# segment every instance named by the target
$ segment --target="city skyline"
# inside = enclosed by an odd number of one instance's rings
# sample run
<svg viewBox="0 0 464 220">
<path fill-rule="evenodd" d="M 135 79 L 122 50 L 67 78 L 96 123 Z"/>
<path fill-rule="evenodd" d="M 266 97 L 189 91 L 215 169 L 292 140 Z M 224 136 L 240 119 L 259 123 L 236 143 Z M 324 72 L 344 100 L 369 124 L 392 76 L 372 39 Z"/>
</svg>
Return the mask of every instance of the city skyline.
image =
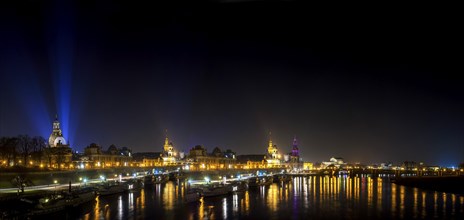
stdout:
<svg viewBox="0 0 464 220">
<path fill-rule="evenodd" d="M 319 6 L 305 7 L 295 2 L 265 4 L 261 2 L 222 3 L 213 1 L 202 5 L 193 4 L 183 7 L 169 4 L 152 6 L 141 4 L 49 1 L 51 2 L 2 3 L 0 38 L 3 43 L 0 49 L 0 101 L 0 136 L 15 136 L 21 134 L 48 137 L 55 114 L 60 118 L 64 135 L 74 149 L 79 151 L 93 142 L 105 147 L 113 144 L 132 148 L 136 152 L 161 150 L 164 138 L 164 130 L 168 129 L 175 146 L 186 152 L 198 143 L 211 150 L 215 147 L 230 148 L 240 154 L 260 154 L 266 151 L 269 130 L 273 132 L 273 141 L 285 152 L 290 152 L 294 134 L 298 137 L 301 156 L 308 161 L 324 161 L 333 156 L 345 157 L 346 161 L 399 163 L 406 160 L 444 166 L 456 165 L 464 161 L 464 103 L 463 80 L 456 54 L 457 32 L 453 13 L 430 18 L 427 11 L 422 12 L 406 6 L 402 9 L 395 9 L 395 17 L 387 10 L 374 9 L 370 11 Z"/>
</svg>

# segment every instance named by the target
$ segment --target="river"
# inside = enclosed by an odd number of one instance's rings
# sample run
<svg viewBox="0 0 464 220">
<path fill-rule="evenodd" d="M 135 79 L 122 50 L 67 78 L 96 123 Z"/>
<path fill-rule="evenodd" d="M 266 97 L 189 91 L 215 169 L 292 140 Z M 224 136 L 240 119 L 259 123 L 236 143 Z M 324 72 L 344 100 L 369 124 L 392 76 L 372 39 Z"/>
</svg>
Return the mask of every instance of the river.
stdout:
<svg viewBox="0 0 464 220">
<path fill-rule="evenodd" d="M 464 219 L 464 195 L 460 195 L 424 190 L 402 186 L 390 183 L 389 178 L 351 177 L 339 177 L 318 176 L 314 177 L 294 177 L 292 181 L 286 184 L 275 183 L 232 195 L 219 197 L 207 198 L 197 203 L 184 203 L 182 199 L 185 191 L 185 186 L 171 182 L 156 185 L 134 192 L 104 197 L 97 197 L 95 202 L 84 207 L 65 213 L 56 214 L 53 218 L 66 219 L 267 219 L 414 219 L 428 219 L 432 218 L 447 219 Z"/>
</svg>

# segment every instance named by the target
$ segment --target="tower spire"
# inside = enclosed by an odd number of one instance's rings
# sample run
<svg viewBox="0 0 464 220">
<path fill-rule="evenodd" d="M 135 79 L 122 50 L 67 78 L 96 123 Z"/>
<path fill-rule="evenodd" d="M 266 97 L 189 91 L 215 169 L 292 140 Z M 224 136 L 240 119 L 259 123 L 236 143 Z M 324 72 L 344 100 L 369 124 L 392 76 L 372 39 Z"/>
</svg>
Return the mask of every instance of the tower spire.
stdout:
<svg viewBox="0 0 464 220">
<path fill-rule="evenodd" d="M 272 144 L 271 131 L 269 131 L 269 148 L 272 148 L 273 145 Z"/>
<path fill-rule="evenodd" d="M 168 135 L 168 131 L 169 130 L 165 129 L 165 145 L 168 145 L 169 143 Z"/>
</svg>

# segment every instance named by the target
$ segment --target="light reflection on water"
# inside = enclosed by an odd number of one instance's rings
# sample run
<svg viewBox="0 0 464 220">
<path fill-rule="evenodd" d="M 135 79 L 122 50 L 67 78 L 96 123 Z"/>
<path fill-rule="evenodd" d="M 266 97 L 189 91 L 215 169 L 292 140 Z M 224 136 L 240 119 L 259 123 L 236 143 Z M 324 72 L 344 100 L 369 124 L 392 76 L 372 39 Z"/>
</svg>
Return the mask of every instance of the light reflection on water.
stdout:
<svg viewBox="0 0 464 220">
<path fill-rule="evenodd" d="M 105 197 L 98 197 L 91 212 L 74 217 L 81 219 L 223 219 L 300 219 L 308 218 L 315 219 L 340 218 L 363 219 L 383 219 L 438 218 L 450 218 L 459 219 L 464 217 L 464 196 L 428 191 L 391 184 L 389 179 L 362 177 L 341 177 L 318 176 L 314 177 L 294 177 L 293 181 L 286 183 L 282 182 L 250 189 L 248 191 L 227 196 L 222 196 L 203 199 L 199 202 L 186 204 L 183 200 L 186 190 L 184 184 L 179 185 L 174 182 L 159 184 L 135 192 Z"/>
<path fill-rule="evenodd" d="M 279 187 L 276 185 L 278 184 L 271 184 L 267 191 L 268 192 L 267 199 L 267 206 L 270 208 L 271 212 L 277 212 L 278 210 L 278 202 L 283 198 L 279 198 Z M 264 187 L 263 188 L 265 191 Z"/>
<path fill-rule="evenodd" d="M 174 208 L 174 204 L 177 198 L 176 196 L 177 196 L 174 184 L 173 182 L 169 182 L 164 186 L 162 195 L 162 200 L 164 203 L 164 208 L 167 210 L 171 210 Z M 159 187 L 161 187 L 159 183 Z"/>
</svg>

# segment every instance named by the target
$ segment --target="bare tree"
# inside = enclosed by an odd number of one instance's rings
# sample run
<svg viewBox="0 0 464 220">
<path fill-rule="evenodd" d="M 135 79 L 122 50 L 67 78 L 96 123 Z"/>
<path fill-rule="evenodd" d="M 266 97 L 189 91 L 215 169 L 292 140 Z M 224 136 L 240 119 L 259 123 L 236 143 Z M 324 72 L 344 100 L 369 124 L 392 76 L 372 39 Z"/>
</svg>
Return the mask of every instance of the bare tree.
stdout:
<svg viewBox="0 0 464 220">
<path fill-rule="evenodd" d="M 18 138 L 18 142 L 17 144 L 19 151 L 23 157 L 24 165 L 27 166 L 28 166 L 28 160 L 30 155 L 32 151 L 32 143 L 31 138 L 27 135 L 19 135 Z"/>
<path fill-rule="evenodd" d="M 61 170 L 61 165 L 64 163 L 68 162 L 67 159 L 68 156 L 71 155 L 71 149 L 66 147 L 56 147 L 55 150 L 55 154 L 56 162 L 59 170 L 60 168 Z"/>
<path fill-rule="evenodd" d="M 10 138 L 6 137 L 1 137 L 0 140 L 0 160 L 5 161 L 7 157 L 6 156 L 6 146 L 9 140 L 8 139 Z"/>
<path fill-rule="evenodd" d="M 8 166 L 10 165 L 13 160 L 13 163 L 16 157 L 17 153 L 17 152 L 16 148 L 18 140 L 16 137 L 4 137 L 0 138 L 0 156 L 3 161 L 6 161 L 6 165 Z"/>
<path fill-rule="evenodd" d="M 35 163 L 39 163 L 42 161 L 42 157 L 44 153 L 44 151 L 47 145 L 46 146 L 46 141 L 43 137 L 39 136 L 35 136 L 37 137 L 32 138 L 31 143 L 32 143 L 32 147 L 31 158 L 33 160 L 37 162 Z"/>
</svg>

